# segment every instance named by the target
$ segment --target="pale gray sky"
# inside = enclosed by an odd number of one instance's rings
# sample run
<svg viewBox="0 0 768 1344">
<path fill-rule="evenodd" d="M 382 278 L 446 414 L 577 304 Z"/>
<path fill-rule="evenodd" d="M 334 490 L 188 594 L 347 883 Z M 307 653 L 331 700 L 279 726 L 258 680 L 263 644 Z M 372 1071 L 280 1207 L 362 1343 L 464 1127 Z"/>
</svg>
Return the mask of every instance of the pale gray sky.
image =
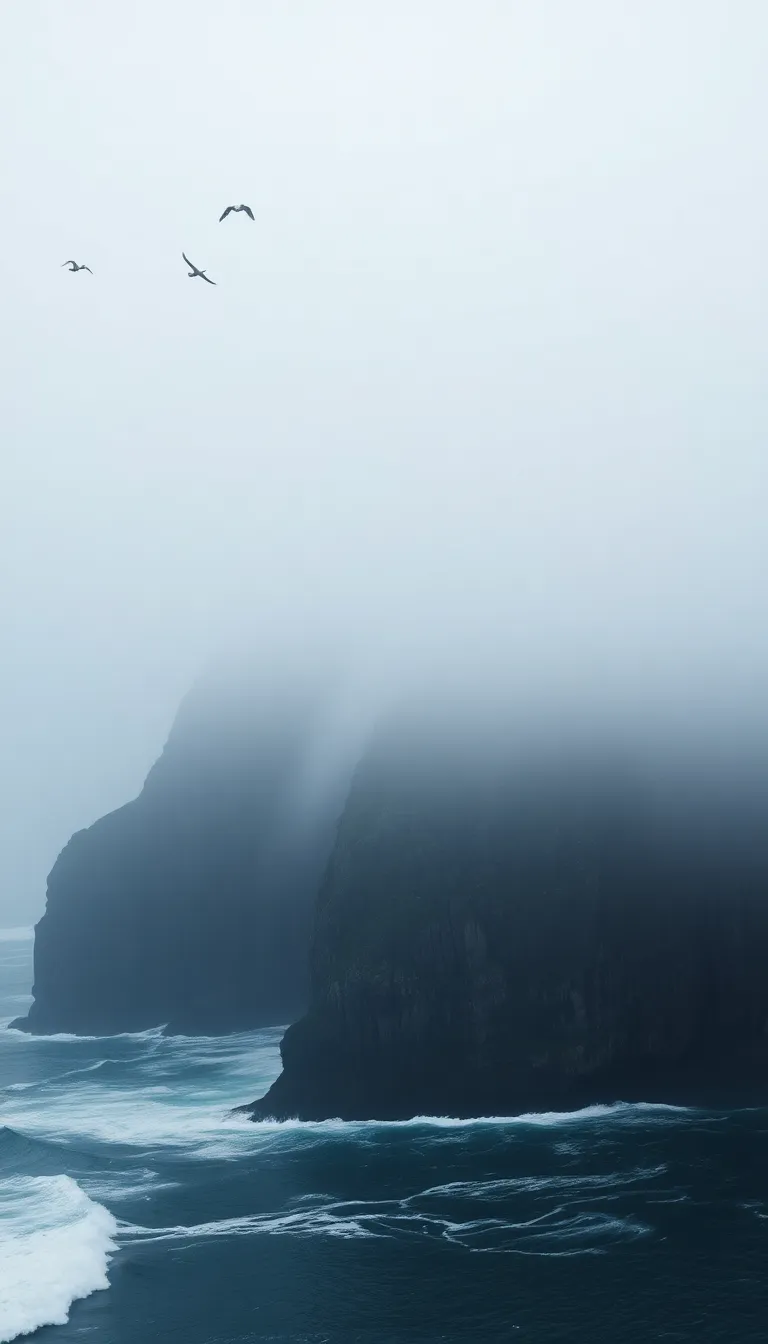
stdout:
<svg viewBox="0 0 768 1344">
<path fill-rule="evenodd" d="M 768 238 L 768 10 L 762 0 L 371 0 L 131 0 L 5 0 L 0 27 L 0 174 L 2 318 L 0 329 L 0 924 L 27 922 L 43 909 L 45 875 L 69 833 L 134 794 L 163 740 L 177 700 L 224 631 L 301 612 L 394 631 L 403 645 L 472 617 L 503 640 L 513 634 L 546 677 L 615 656 L 637 667 L 664 647 L 667 673 L 685 688 L 719 667 L 737 706 L 765 696 Z M 187 280 L 181 248 L 218 283 Z M 243 200 L 256 214 L 217 222 L 224 205 Z M 92 266 L 93 276 L 59 268 L 68 256 Z"/>
</svg>

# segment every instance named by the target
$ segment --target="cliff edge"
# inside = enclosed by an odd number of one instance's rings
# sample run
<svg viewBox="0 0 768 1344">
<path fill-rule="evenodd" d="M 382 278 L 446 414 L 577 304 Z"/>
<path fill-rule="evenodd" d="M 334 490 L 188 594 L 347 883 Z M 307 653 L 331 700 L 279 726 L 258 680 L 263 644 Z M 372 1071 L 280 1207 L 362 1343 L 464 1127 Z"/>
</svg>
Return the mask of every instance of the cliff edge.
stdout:
<svg viewBox="0 0 768 1344">
<path fill-rule="evenodd" d="M 203 679 L 184 699 L 164 750 L 136 799 L 72 837 L 49 874 L 46 911 L 36 928 L 34 1000 L 27 1018 L 14 1024 L 32 1031 L 108 1034 L 166 1024 L 176 1032 L 215 1033 L 290 1022 L 304 1010 L 308 994 L 308 953 L 313 907 L 352 767 L 327 740 L 333 700 L 329 687 L 300 677 L 279 682 L 254 674 Z"/>
<path fill-rule="evenodd" d="M 492 743 L 484 751 L 411 732 L 380 737 L 356 773 L 319 899 L 312 952 L 312 997 L 307 1015 L 288 1029 L 282 1045 L 283 1072 L 265 1097 L 249 1108 L 253 1118 L 401 1119 L 423 1114 L 463 1117 L 570 1108 L 617 1099 L 703 1103 L 712 1098 L 768 1098 L 768 831 L 764 818 L 765 774 L 708 772 L 697 766 L 631 762 L 626 756 Z"/>
</svg>

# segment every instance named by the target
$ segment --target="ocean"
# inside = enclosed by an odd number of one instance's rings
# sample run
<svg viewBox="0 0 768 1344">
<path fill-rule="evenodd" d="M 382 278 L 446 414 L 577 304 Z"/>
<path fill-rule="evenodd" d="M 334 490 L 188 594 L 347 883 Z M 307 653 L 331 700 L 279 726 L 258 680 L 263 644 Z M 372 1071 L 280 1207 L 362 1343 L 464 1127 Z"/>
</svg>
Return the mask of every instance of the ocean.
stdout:
<svg viewBox="0 0 768 1344">
<path fill-rule="evenodd" d="M 0 1342 L 33 1332 L 45 1344 L 386 1344 L 467 1343 L 610 1344 L 717 1340 L 733 1344 L 768 1340 L 768 1111 L 716 1112 L 618 1103 L 573 1114 L 467 1121 L 428 1116 L 405 1123 L 252 1124 L 227 1112 L 263 1092 L 279 1070 L 279 1029 L 214 1039 L 164 1036 L 160 1030 L 108 1038 L 31 1038 L 6 1026 L 29 1002 L 33 944 L 28 930 L 0 932 Z"/>
</svg>

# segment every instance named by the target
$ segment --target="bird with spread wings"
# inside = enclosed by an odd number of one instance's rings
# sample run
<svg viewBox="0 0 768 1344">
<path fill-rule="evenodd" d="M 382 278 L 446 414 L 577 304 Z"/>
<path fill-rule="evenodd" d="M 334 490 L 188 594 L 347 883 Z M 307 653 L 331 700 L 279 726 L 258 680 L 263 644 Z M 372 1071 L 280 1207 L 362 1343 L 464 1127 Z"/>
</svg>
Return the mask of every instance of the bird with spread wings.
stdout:
<svg viewBox="0 0 768 1344">
<path fill-rule="evenodd" d="M 212 285 L 216 285 L 216 282 L 212 281 L 207 275 L 204 269 L 197 268 L 182 251 L 182 256 L 187 265 L 191 268 L 189 272 L 189 278 L 202 278 L 208 283 Z"/>
<path fill-rule="evenodd" d="M 241 204 L 239 205 L 231 205 L 226 208 L 220 217 L 219 222 L 221 222 L 232 212 L 245 212 L 253 222 L 254 216 L 252 209 L 247 204 Z"/>
</svg>

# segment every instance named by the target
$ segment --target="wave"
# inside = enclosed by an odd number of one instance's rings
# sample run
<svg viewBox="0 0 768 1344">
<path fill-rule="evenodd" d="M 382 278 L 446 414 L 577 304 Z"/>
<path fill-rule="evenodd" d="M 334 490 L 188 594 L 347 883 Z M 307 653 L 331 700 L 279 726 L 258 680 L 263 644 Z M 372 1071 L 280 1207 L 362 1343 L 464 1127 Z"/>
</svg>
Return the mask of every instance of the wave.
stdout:
<svg viewBox="0 0 768 1344">
<path fill-rule="evenodd" d="M 117 1033 L 111 1036 L 80 1035 L 73 1033 L 54 1033 L 48 1034 L 36 1033 L 13 1027 L 6 1026 L 4 1030 L 8 1038 L 31 1044 L 63 1043 L 68 1044 L 95 1042 L 107 1042 L 115 1040 L 142 1041 L 164 1038 L 164 1027 L 160 1026 L 153 1027 L 139 1032 L 131 1032 Z"/>
<path fill-rule="evenodd" d="M 221 1105 L 184 1105 L 175 1100 L 168 1088 L 110 1089 L 95 1098 L 82 1086 L 73 1090 L 69 1106 L 64 1098 L 59 1106 L 6 1108 L 10 1120 L 33 1136 L 63 1145 L 94 1143 L 111 1148 L 118 1146 L 139 1151 L 176 1150 L 189 1158 L 227 1158 L 258 1147 L 258 1135 L 247 1120 L 229 1120 L 223 1117 Z"/>
<path fill-rule="evenodd" d="M 55 1145 L 20 1132 L 7 1125 L 0 1125 L 0 1175 L 6 1173 L 10 1175 L 18 1174 L 21 1168 L 27 1168 L 27 1175 L 31 1174 L 29 1167 L 39 1167 L 52 1157 L 61 1165 L 60 1149 Z"/>
<path fill-rule="evenodd" d="M 72 1302 L 109 1287 L 107 1270 L 116 1246 L 117 1222 L 107 1209 L 91 1200 L 73 1179 L 64 1175 L 44 1177 L 18 1177 L 5 1181 L 0 1191 L 0 1263 L 3 1269 L 0 1284 L 0 1344 L 30 1333 L 46 1325 L 67 1323 Z"/>
<path fill-rule="evenodd" d="M 6 1059 L 19 1057 L 20 1065 L 15 1081 L 6 1085 L 0 1114 L 5 1123 L 26 1134 L 67 1146 L 97 1143 L 98 1147 L 172 1151 L 192 1158 L 227 1157 L 262 1146 L 265 1139 L 244 1115 L 229 1118 L 230 1109 L 263 1086 L 268 1086 L 279 1070 L 278 1034 L 249 1033 L 229 1038 L 181 1038 L 164 1036 L 154 1029 L 143 1033 L 90 1043 L 51 1045 L 51 1038 L 30 1038 L 21 1033 Z M 36 1067 L 30 1067 L 29 1060 L 40 1061 Z"/>
<path fill-rule="evenodd" d="M 117 1201 L 126 1201 L 153 1195 L 160 1191 L 175 1188 L 177 1181 L 161 1178 L 156 1170 L 140 1163 L 130 1163 L 118 1166 L 108 1160 L 106 1164 L 92 1153 L 68 1146 L 64 1150 L 61 1144 L 34 1137 L 6 1126 L 0 1126 L 0 1178 L 23 1176 L 28 1178 L 60 1175 L 63 1161 L 67 1164 L 69 1174 L 74 1178 L 90 1199 L 112 1205 Z"/>
<path fill-rule="evenodd" d="M 3 1033 L 4 1039 L 15 1038 L 8 1060 L 21 1048 L 27 1058 L 40 1061 L 39 1069 L 26 1067 L 6 1087 L 1 1113 L 5 1123 L 31 1137 L 56 1143 L 71 1162 L 77 1149 L 91 1146 L 102 1165 L 108 1153 L 131 1165 L 141 1152 L 153 1163 L 158 1159 L 229 1160 L 296 1147 L 300 1152 L 327 1144 L 377 1147 L 399 1134 L 449 1144 L 470 1142 L 473 1131 L 494 1132 L 506 1143 L 527 1128 L 559 1132 L 561 1139 L 581 1143 L 584 1133 L 605 1125 L 626 1128 L 675 1124 L 689 1112 L 662 1104 L 617 1102 L 574 1111 L 466 1118 L 423 1115 L 400 1121 L 252 1121 L 247 1114 L 231 1108 L 268 1087 L 279 1071 L 279 1030 L 238 1034 L 228 1037 L 182 1037 L 164 1034 L 162 1026 L 110 1038 L 34 1037 L 15 1032 Z"/>
<path fill-rule="evenodd" d="M 7 1088 L 8 1092 L 26 1091 L 57 1083 L 70 1078 L 77 1077 L 103 1069 L 111 1062 L 119 1062 L 106 1060 L 96 1061 L 81 1068 L 64 1071 L 41 1080 L 36 1080 L 9 1084 Z"/>
<path fill-rule="evenodd" d="M 513 1115 L 462 1117 L 420 1115 L 403 1120 L 374 1120 L 345 1121 L 338 1117 L 320 1121 L 306 1121 L 295 1118 L 284 1120 L 267 1119 L 253 1122 L 255 1128 L 265 1131 L 297 1129 L 350 1133 L 355 1130 L 376 1128 L 395 1129 L 424 1128 L 463 1129 L 482 1126 L 493 1127 L 523 1126 L 548 1127 L 582 1123 L 586 1121 L 610 1119 L 641 1120 L 645 1123 L 652 1114 L 680 1116 L 691 1114 L 693 1108 L 650 1102 L 633 1103 L 619 1101 L 609 1104 L 595 1104 L 571 1111 L 557 1112 L 530 1112 Z"/>
<path fill-rule="evenodd" d="M 59 1175 L 65 1161 L 70 1173 L 79 1179 L 103 1167 L 97 1156 L 81 1148 L 68 1146 L 65 1154 L 61 1145 L 55 1139 L 32 1134 L 6 1125 L 0 1125 L 0 1178 L 13 1176 L 38 1177 Z"/>
<path fill-rule="evenodd" d="M 211 1089 L 190 1082 L 181 1097 L 177 1089 L 160 1080 L 127 1086 L 125 1078 L 100 1084 L 109 1066 L 103 1065 L 82 1071 L 74 1088 L 70 1078 L 44 1085 L 42 1097 L 27 1086 L 6 1094 L 5 1121 L 32 1138 L 63 1145 L 72 1155 L 72 1147 L 93 1143 L 114 1151 L 115 1145 L 132 1152 L 176 1154 L 195 1161 L 230 1160 L 256 1153 L 278 1152 L 297 1144 L 302 1151 L 329 1143 L 369 1147 L 388 1142 L 387 1136 L 430 1133 L 449 1142 L 482 1129 L 511 1134 L 530 1126 L 551 1129 L 610 1124 L 624 1127 L 677 1122 L 689 1112 L 626 1104 L 559 1115 L 463 1119 L 420 1117 L 405 1121 L 265 1121 L 252 1123 L 245 1114 L 227 1111 L 226 1102 L 214 1085 Z"/>
</svg>

